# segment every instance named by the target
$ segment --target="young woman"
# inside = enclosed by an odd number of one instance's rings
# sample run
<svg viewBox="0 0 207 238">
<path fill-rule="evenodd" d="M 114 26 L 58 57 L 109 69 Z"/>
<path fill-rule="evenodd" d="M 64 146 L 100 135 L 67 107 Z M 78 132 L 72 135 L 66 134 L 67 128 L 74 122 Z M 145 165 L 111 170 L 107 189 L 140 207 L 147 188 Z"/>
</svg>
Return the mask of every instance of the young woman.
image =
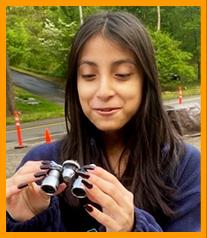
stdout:
<svg viewBox="0 0 207 238">
<path fill-rule="evenodd" d="M 80 28 L 76 35 L 70 53 L 65 100 L 65 114 L 67 129 L 67 134 L 63 140 L 49 144 L 41 145 L 33 149 L 26 155 L 15 174 L 7 180 L 7 231 L 199 231 L 200 219 L 200 190 L 199 153 L 193 146 L 184 144 L 170 123 L 161 101 L 158 77 L 153 48 L 146 30 L 136 17 L 124 12 L 107 12 L 90 16 Z M 50 161 L 55 161 L 60 164 L 69 159 L 78 161 L 80 165 L 95 164 L 95 168 L 81 174 L 88 198 L 82 199 L 75 199 L 66 184 L 61 183 L 55 196 L 50 197 L 41 190 L 38 180 L 42 180 L 48 172 Z"/>
</svg>

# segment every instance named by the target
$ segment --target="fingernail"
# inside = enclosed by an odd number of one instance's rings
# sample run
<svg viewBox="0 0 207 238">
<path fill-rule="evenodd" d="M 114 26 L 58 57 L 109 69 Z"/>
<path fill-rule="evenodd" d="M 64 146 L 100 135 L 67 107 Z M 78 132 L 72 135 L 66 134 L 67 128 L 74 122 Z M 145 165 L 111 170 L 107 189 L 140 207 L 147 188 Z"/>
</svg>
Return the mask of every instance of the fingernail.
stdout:
<svg viewBox="0 0 207 238">
<path fill-rule="evenodd" d="M 46 165 L 42 165 L 41 164 L 40 169 L 44 169 L 42 170 L 46 169 L 50 169 L 50 165 L 48 164 L 44 164 Z"/>
<path fill-rule="evenodd" d="M 87 179 L 91 176 L 89 175 L 84 172 L 80 171 L 76 171 L 77 174 L 83 178 Z"/>
<path fill-rule="evenodd" d="M 41 164 L 44 165 L 48 165 L 52 162 L 48 160 L 44 160 L 46 161 L 42 161 Z"/>
<path fill-rule="evenodd" d="M 36 178 L 44 176 L 48 175 L 47 174 L 47 173 L 43 171 L 39 172 L 38 172 L 34 174 L 35 179 Z"/>
<path fill-rule="evenodd" d="M 87 205 L 84 206 L 84 207 L 88 212 L 92 212 L 93 211 L 93 207 L 91 207 L 91 206 L 87 204 Z"/>
<path fill-rule="evenodd" d="M 94 170 L 96 166 L 95 164 L 88 164 L 90 165 L 86 165 L 85 164 L 84 169 L 89 170 Z"/>
<path fill-rule="evenodd" d="M 82 180 L 82 183 L 89 189 L 93 188 L 93 185 L 84 180 Z"/>
<path fill-rule="evenodd" d="M 19 185 L 18 184 L 17 188 L 20 189 L 27 187 L 29 185 L 27 183 L 23 183 Z"/>
</svg>

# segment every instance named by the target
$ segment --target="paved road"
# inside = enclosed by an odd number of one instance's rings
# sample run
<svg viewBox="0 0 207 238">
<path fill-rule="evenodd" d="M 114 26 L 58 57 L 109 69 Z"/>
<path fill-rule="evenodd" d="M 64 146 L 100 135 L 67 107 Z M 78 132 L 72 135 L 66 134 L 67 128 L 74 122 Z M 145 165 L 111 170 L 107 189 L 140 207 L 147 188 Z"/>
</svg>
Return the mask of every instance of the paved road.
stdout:
<svg viewBox="0 0 207 238">
<path fill-rule="evenodd" d="M 7 146 L 7 176 L 11 175 L 18 164 L 27 151 L 38 144 L 44 143 L 44 132 L 46 128 L 49 128 L 53 140 L 57 140 L 64 136 L 66 132 L 65 123 L 64 118 L 57 118 L 48 120 L 32 122 L 33 123 L 24 123 L 22 126 L 23 144 L 27 146 L 27 147 L 18 150 L 13 148 L 17 145 L 17 140 L 15 126 L 7 126 L 6 138 Z M 32 77 L 15 72 L 13 72 L 13 76 L 15 84 L 28 90 L 43 96 L 46 96 L 47 98 L 60 103 L 63 104 L 63 91 L 62 91 L 52 84 L 43 80 L 36 79 Z M 200 97 L 198 96 L 188 98 L 183 98 L 183 105 L 178 105 L 178 100 L 173 100 L 165 101 L 164 104 L 172 107 L 176 109 L 180 109 L 184 107 L 190 107 L 196 104 L 200 104 Z M 198 148 L 200 149 L 200 136 L 192 138 L 185 138 L 187 142 L 194 144 Z"/>
<path fill-rule="evenodd" d="M 24 123 L 22 126 L 22 130 L 23 138 L 25 143 L 31 143 L 34 141 L 39 140 L 43 140 L 44 142 L 44 132 L 46 128 L 50 128 L 49 129 L 53 136 L 58 137 L 64 135 L 66 130 L 64 118 L 58 118 L 54 119 L 51 119 L 42 121 L 38 121 L 29 123 Z M 201 97 L 197 96 L 196 97 L 188 98 L 186 99 L 186 103 L 179 106 L 176 100 L 165 101 L 164 104 L 173 108 L 177 110 L 187 107 L 190 107 L 196 105 L 200 105 L 200 98 Z M 7 126 L 7 137 L 6 141 L 8 146 L 16 141 L 16 133 L 15 126 L 13 125 L 11 126 Z"/>
<path fill-rule="evenodd" d="M 12 71 L 13 80 L 15 84 L 32 92 L 62 104 L 64 99 L 64 94 L 63 90 L 59 88 L 51 82 L 43 80 L 14 71 Z M 32 142 L 38 140 L 44 140 L 44 131 L 47 126 L 54 136 L 62 136 L 65 132 L 64 118 L 60 119 L 54 119 L 46 121 L 40 122 L 25 123 L 22 127 L 23 138 L 26 143 Z M 200 105 L 200 96 L 194 96 L 189 98 L 183 98 L 183 102 L 180 106 L 178 103 L 178 100 L 172 100 L 164 101 L 164 105 L 170 106 L 175 109 L 180 109 L 186 107 L 190 107 L 196 105 Z M 7 126 L 7 144 L 12 143 L 16 141 L 16 132 L 14 126 Z"/>
<path fill-rule="evenodd" d="M 168 100 L 166 100 L 164 101 L 164 105 L 167 105 L 173 107 L 175 109 L 180 109 L 189 107 L 198 106 L 200 107 L 200 95 L 195 95 L 197 96 L 183 97 L 183 99 L 182 104 L 178 104 L 178 99 Z"/>
<path fill-rule="evenodd" d="M 57 85 L 48 81 L 43 80 L 35 78 L 35 77 L 14 71 L 12 71 L 12 75 L 14 84 L 27 90 L 31 92 L 47 98 L 50 100 L 63 104 L 64 102 L 64 90 L 62 89 Z M 192 96 L 194 97 L 187 98 L 183 98 L 183 102 L 181 106 L 178 103 L 178 99 L 174 100 L 168 100 L 164 102 L 165 105 L 169 105 L 172 106 L 177 109 L 185 107 L 190 107 L 195 105 L 196 104 L 200 105 L 200 96 Z"/>
<path fill-rule="evenodd" d="M 6 142 L 7 140 L 6 147 L 7 154 L 6 158 L 7 162 L 6 171 L 7 177 L 10 177 L 21 160 L 27 152 L 37 145 L 45 143 L 44 136 L 45 128 L 48 128 L 52 137 L 52 141 L 58 140 L 62 138 L 65 134 L 66 132 L 64 118 L 55 118 L 57 119 L 53 119 L 33 122 L 29 123 L 25 123 L 21 125 L 22 129 L 23 145 L 25 145 L 25 147 L 21 149 L 15 149 L 15 146 L 18 146 L 16 133 L 15 126 L 7 126 L 6 137 Z"/>
<path fill-rule="evenodd" d="M 52 141 L 54 141 L 60 139 L 64 136 L 66 131 L 65 127 L 65 123 L 63 118 L 56 118 L 58 119 L 53 119 L 41 121 L 38 121 L 30 123 L 26 123 L 22 124 L 22 126 L 23 144 L 27 147 L 20 149 L 15 149 L 15 146 L 17 146 L 17 140 L 15 126 L 7 126 L 7 144 L 6 142 L 7 148 L 6 147 L 7 153 L 7 162 L 6 171 L 7 177 L 10 177 L 13 173 L 23 157 L 29 150 L 36 146 L 40 144 L 45 143 L 44 138 L 44 134 L 45 128 L 49 128 L 52 137 Z M 185 141 L 192 144 L 198 148 L 199 150 L 200 148 L 200 135 L 196 136 L 190 137 L 184 137 Z"/>
<path fill-rule="evenodd" d="M 54 84 L 48 81 L 43 80 L 24 74 L 12 70 L 13 82 L 17 85 L 34 93 L 42 96 L 48 98 L 48 99 L 62 104 L 63 106 L 64 100 L 64 92 L 61 88 Z M 23 130 L 24 138 L 26 141 L 32 138 L 39 138 L 43 136 L 44 131 L 45 127 L 49 127 L 49 128 L 53 134 L 59 134 L 64 133 L 65 129 L 63 119 L 55 119 L 53 120 L 49 120 L 49 122 L 43 122 L 43 126 L 41 122 L 34 122 L 31 124 L 24 124 Z M 200 105 L 200 96 L 194 96 L 189 98 L 183 98 L 183 102 L 180 106 L 178 103 L 178 100 L 172 100 L 164 101 L 164 105 L 169 106 L 175 109 L 180 109 L 186 107 L 191 107 L 195 105 Z M 14 127 L 7 127 L 7 142 L 9 143 L 15 140 L 15 132 Z"/>
<path fill-rule="evenodd" d="M 12 176 L 12 175 L 20 162 L 26 153 L 34 147 L 40 144 L 44 143 L 43 137 L 42 139 L 41 139 L 34 141 L 25 141 L 25 143 L 26 147 L 21 149 L 14 149 L 14 146 L 16 146 L 16 144 L 15 142 L 7 144 L 7 148 L 6 165 L 6 176 L 8 177 Z M 185 137 L 185 142 L 192 144 L 200 150 L 200 140 L 201 140 L 200 136 L 195 136 L 197 137 Z M 56 140 L 60 138 L 62 136 L 52 134 L 53 138 L 53 140 Z"/>
<path fill-rule="evenodd" d="M 34 77 L 24 74 L 14 71 L 12 71 L 12 77 L 14 84 L 29 91 L 38 95 L 46 98 L 50 100 L 58 103 L 63 105 L 64 101 L 64 90 L 62 89 L 57 85 L 48 81 L 44 80 L 38 79 Z"/>
<path fill-rule="evenodd" d="M 44 141 L 44 133 L 46 128 L 48 128 L 50 133 L 53 137 L 55 139 L 61 137 L 65 134 L 66 130 L 65 126 L 65 122 L 64 118 L 56 118 L 54 119 L 44 120 L 40 121 L 25 123 L 21 125 L 23 141 L 25 144 L 29 143 L 29 144 L 33 143 L 37 141 L 39 142 Z M 14 143 L 17 143 L 16 130 L 15 125 L 10 125 L 12 126 L 7 126 L 6 137 L 7 146 L 10 147 L 10 143 L 12 147 Z"/>
</svg>

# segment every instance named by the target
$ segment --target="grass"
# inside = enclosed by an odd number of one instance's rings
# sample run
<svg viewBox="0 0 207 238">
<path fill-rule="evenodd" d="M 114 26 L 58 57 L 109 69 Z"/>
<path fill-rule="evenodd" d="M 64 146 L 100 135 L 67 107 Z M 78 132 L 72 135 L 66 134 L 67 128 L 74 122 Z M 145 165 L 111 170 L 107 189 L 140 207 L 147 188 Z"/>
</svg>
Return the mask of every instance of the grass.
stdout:
<svg viewBox="0 0 207 238">
<path fill-rule="evenodd" d="M 51 102 L 48 101 L 39 96 L 37 96 L 27 91 L 17 87 L 15 87 L 15 96 L 19 99 L 17 100 L 16 98 L 16 111 L 18 111 L 22 114 L 20 118 L 21 122 L 27 122 L 45 119 L 60 117 L 64 116 L 63 106 L 61 106 L 55 103 Z M 38 104 L 32 105 L 28 105 L 25 101 L 29 99 L 30 98 L 34 98 L 34 100 L 39 103 Z M 14 118 L 12 117 L 7 117 L 6 121 L 7 125 L 12 124 L 14 124 Z"/>
<path fill-rule="evenodd" d="M 10 68 L 18 72 L 30 75 L 40 79 L 51 81 L 54 83 L 58 83 L 59 86 L 62 86 L 63 89 L 65 84 L 65 79 L 62 78 L 52 77 L 40 74 L 33 72 L 29 71 L 31 70 L 22 69 L 11 66 L 10 67 Z M 196 95 L 200 95 L 200 85 L 192 85 L 188 87 L 182 87 L 183 89 L 183 97 Z M 178 98 L 178 92 L 174 91 L 175 92 L 170 91 L 166 91 L 162 93 L 162 99 L 165 100 L 175 99 Z"/>
<path fill-rule="evenodd" d="M 61 117 L 64 116 L 64 111 L 63 106 L 61 106 L 55 103 L 49 101 L 20 88 L 16 87 L 15 88 L 15 94 L 16 96 L 19 100 L 16 100 L 16 111 L 22 112 L 21 113 L 21 122 L 27 122 L 45 119 Z M 198 84 L 197 86 L 193 86 L 185 87 L 183 90 L 183 97 L 186 97 L 196 95 L 200 95 L 200 87 Z M 166 91 L 162 93 L 162 99 L 164 100 L 177 99 L 178 97 L 178 92 L 177 92 Z M 32 76 L 40 78 L 46 80 L 54 80 L 50 78 L 49 77 L 40 75 L 23 70 L 18 69 L 18 71 L 23 73 L 27 73 Z M 26 100 L 29 98 L 33 98 L 40 104 L 34 105 L 29 105 L 21 100 Z M 12 124 L 14 124 L 14 118 L 12 117 L 7 117 L 6 121 L 7 125 Z"/>
<path fill-rule="evenodd" d="M 200 95 L 200 86 L 198 85 L 194 86 L 192 86 L 188 88 L 186 87 L 182 89 L 183 96 L 184 97 L 182 98 L 191 96 L 196 95 Z M 162 99 L 164 100 L 177 99 L 179 94 L 178 95 L 178 91 L 176 92 L 177 91 L 172 92 L 170 91 L 166 91 L 162 93 Z"/>
<path fill-rule="evenodd" d="M 29 98 L 33 98 L 40 104 L 34 105 L 28 105 L 27 103 L 16 100 L 16 110 L 20 112 L 21 112 L 21 122 L 27 122 L 45 119 L 61 117 L 64 116 L 64 112 L 63 107 L 55 103 L 47 101 L 47 100 L 39 96 L 37 96 L 27 91 L 17 87 L 15 87 L 15 95 L 21 100 L 26 100 Z M 199 95 L 200 93 L 200 88 L 199 86 L 195 86 L 188 89 L 184 89 L 183 92 L 183 97 L 185 97 L 195 95 Z M 177 99 L 178 97 L 178 92 L 163 92 L 162 95 L 163 100 Z M 7 125 L 12 124 L 14 124 L 14 118 L 12 117 L 7 117 L 6 121 Z"/>
</svg>

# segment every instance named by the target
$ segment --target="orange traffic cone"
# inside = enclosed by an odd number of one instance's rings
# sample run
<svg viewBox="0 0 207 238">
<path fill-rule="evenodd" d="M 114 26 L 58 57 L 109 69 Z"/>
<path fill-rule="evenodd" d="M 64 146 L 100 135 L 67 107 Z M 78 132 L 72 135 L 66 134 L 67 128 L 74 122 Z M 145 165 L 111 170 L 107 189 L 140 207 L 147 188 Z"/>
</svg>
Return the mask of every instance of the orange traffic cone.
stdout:
<svg viewBox="0 0 207 238">
<path fill-rule="evenodd" d="M 179 93 L 178 98 L 178 104 L 182 104 L 183 102 L 183 94 L 182 89 L 180 86 L 179 88 L 178 95 Z"/>
<path fill-rule="evenodd" d="M 25 147 L 23 144 L 22 134 L 21 123 L 20 125 L 20 120 L 19 115 L 20 117 L 20 112 L 16 112 L 15 110 L 14 116 L 16 129 L 18 144 L 18 145 L 13 148 L 18 149 L 20 149 Z"/>
<path fill-rule="evenodd" d="M 46 128 L 45 131 L 45 136 L 44 134 L 45 138 L 45 143 L 47 143 L 47 144 L 51 143 L 52 139 L 51 135 L 48 128 Z"/>
</svg>

